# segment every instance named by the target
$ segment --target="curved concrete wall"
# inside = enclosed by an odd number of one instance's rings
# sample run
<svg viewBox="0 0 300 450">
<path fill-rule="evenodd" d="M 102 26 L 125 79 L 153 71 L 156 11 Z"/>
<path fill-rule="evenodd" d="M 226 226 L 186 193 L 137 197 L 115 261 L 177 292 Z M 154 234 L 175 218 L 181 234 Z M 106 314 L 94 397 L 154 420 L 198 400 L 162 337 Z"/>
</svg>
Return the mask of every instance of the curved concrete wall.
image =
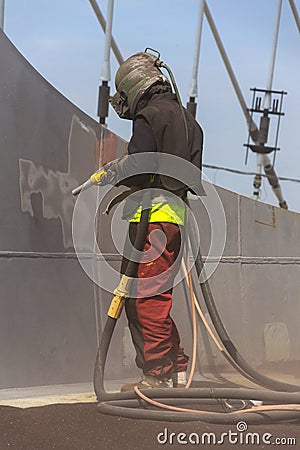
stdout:
<svg viewBox="0 0 300 450">
<path fill-rule="evenodd" d="M 126 152 L 126 143 L 99 125 L 61 95 L 35 71 L 0 30 L 0 116 L 1 177 L 0 186 L 1 229 L 0 238 L 0 359 L 1 363 L 0 388 L 81 382 L 91 381 L 97 343 L 111 295 L 96 288 L 83 271 L 77 260 L 72 243 L 71 224 L 74 201 L 69 192 L 100 165 Z M 298 326 L 300 281 L 300 215 L 254 201 L 217 187 L 225 210 L 227 225 L 227 238 L 224 254 L 217 269 L 211 279 L 212 290 L 225 325 L 237 346 L 252 365 L 256 366 L 268 361 L 300 360 L 300 331 Z M 137 371 L 134 363 L 132 346 L 124 316 L 119 321 L 113 340 L 107 368 L 107 377 L 116 379 L 134 375 Z M 174 304 L 174 316 L 181 330 L 182 339 L 187 349 L 191 347 L 190 316 L 183 285 L 175 287 Z M 200 325 L 199 369 L 208 366 L 225 366 Z M 119 270 L 120 260 L 110 239 L 110 219 L 102 217 L 100 240 L 114 267 Z M 201 233 L 201 244 L 205 255 L 209 247 L 210 227 L 205 211 L 192 201 Z M 121 223 L 120 234 L 126 234 L 126 223 Z"/>
</svg>

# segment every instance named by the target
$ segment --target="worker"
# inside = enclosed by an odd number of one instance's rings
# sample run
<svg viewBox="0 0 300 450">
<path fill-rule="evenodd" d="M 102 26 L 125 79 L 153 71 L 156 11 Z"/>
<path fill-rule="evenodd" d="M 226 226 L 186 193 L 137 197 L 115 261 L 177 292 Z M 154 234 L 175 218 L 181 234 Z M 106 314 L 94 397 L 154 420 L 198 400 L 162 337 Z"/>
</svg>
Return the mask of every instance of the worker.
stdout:
<svg viewBox="0 0 300 450">
<path fill-rule="evenodd" d="M 128 155 L 106 165 L 104 169 L 98 172 L 97 183 L 103 185 L 110 183 L 116 185 L 120 184 L 140 189 L 150 186 L 154 191 L 151 201 L 147 236 L 144 247 L 145 256 L 152 248 L 152 259 L 145 261 L 143 255 L 138 267 L 136 296 L 126 299 L 125 308 L 133 343 L 136 351 L 136 364 L 143 372 L 143 377 L 139 382 L 122 386 L 121 391 L 132 390 L 135 385 L 142 389 L 161 387 L 184 387 L 187 381 L 186 375 L 189 358 L 184 352 L 176 325 L 170 315 L 174 279 L 179 269 L 182 255 L 185 218 L 185 207 L 183 202 L 187 193 L 188 187 L 180 181 L 159 174 L 159 169 L 150 157 L 146 174 L 144 165 L 148 155 L 162 152 L 184 158 L 201 169 L 203 138 L 202 129 L 189 112 L 182 107 L 177 95 L 172 92 L 171 84 L 159 67 L 157 56 L 147 52 L 142 52 L 129 57 L 119 68 L 115 76 L 116 93 L 110 100 L 112 106 L 121 118 L 133 121 L 133 132 L 128 147 Z M 129 242 L 134 243 L 141 215 L 141 192 L 137 192 L 134 197 L 127 200 L 124 209 L 123 217 L 129 220 Z M 142 160 L 144 174 L 140 173 L 136 156 L 142 154 L 146 156 Z M 124 274 L 128 260 L 125 254 L 120 271 Z"/>
</svg>

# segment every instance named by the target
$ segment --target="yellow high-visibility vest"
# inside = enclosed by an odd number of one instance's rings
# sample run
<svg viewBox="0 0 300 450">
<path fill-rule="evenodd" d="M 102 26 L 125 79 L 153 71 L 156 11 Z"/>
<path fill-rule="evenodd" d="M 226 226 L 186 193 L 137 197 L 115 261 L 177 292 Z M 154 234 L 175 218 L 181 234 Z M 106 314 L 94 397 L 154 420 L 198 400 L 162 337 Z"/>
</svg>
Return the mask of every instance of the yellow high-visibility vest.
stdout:
<svg viewBox="0 0 300 450">
<path fill-rule="evenodd" d="M 149 216 L 149 223 L 158 222 L 162 222 L 175 223 L 179 225 L 184 225 L 185 211 L 185 207 L 181 205 L 164 203 L 160 202 L 161 203 L 153 203 L 151 209 Z M 142 206 L 139 206 L 133 216 L 129 218 L 129 222 L 139 222 L 141 214 Z"/>
</svg>

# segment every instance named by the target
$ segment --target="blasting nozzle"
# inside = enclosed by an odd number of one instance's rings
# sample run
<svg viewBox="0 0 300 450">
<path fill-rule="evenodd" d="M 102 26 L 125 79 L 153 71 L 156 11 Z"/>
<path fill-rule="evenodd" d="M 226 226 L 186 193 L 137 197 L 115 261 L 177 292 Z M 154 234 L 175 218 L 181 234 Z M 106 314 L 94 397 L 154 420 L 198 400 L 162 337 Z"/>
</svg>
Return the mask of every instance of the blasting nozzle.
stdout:
<svg viewBox="0 0 300 450">
<path fill-rule="evenodd" d="M 77 195 L 83 190 L 87 189 L 93 185 L 94 183 L 90 180 L 92 179 L 88 179 L 87 181 L 77 187 L 72 190 L 72 195 L 76 196 Z"/>
</svg>

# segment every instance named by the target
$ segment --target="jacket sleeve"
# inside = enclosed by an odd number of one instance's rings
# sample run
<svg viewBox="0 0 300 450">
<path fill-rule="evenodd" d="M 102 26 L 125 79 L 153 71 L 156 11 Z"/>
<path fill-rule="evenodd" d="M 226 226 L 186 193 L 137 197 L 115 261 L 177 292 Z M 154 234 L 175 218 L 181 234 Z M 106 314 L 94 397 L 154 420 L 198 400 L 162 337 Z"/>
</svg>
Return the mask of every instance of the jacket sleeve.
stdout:
<svg viewBox="0 0 300 450">
<path fill-rule="evenodd" d="M 121 158 L 106 164 L 104 168 L 107 172 L 107 175 L 101 180 L 101 184 L 105 184 L 124 185 L 129 187 L 136 186 L 142 187 L 144 185 L 149 181 L 149 176 L 157 171 L 156 150 L 156 141 L 152 130 L 146 119 L 140 116 L 133 121 L 133 133 L 128 146 L 128 154 Z"/>
</svg>

